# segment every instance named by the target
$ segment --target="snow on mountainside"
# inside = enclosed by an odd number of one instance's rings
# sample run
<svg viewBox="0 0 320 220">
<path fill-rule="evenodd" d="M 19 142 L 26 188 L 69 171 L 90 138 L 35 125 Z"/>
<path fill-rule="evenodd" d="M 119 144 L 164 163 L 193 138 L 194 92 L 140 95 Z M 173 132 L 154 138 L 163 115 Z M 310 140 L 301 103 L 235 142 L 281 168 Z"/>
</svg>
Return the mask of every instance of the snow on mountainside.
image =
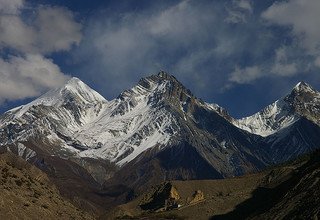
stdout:
<svg viewBox="0 0 320 220">
<path fill-rule="evenodd" d="M 121 165 L 133 159 L 142 152 L 149 148 L 166 146 L 174 135 L 178 130 L 175 120 L 171 113 L 167 111 L 165 106 L 156 104 L 163 100 L 164 93 L 171 89 L 171 80 L 165 79 L 168 75 L 162 72 L 155 76 L 148 77 L 140 80 L 139 84 L 129 90 L 124 91 L 119 97 L 109 102 L 78 79 L 73 77 L 64 87 L 50 91 L 29 104 L 10 110 L 0 117 L 0 125 L 1 145 L 5 145 L 20 142 L 27 141 L 30 137 L 47 139 L 50 143 L 61 146 L 71 152 L 74 156 L 98 158 L 103 158 Z M 55 154 L 58 152 L 50 152 Z"/>
<path fill-rule="evenodd" d="M 291 93 L 277 101 L 268 106 L 259 112 L 251 116 L 238 120 L 234 120 L 233 124 L 240 128 L 252 133 L 265 137 L 273 134 L 281 130 L 290 126 L 299 120 L 301 116 L 306 117 L 316 123 L 320 122 L 318 118 L 320 113 L 320 93 L 315 90 L 309 85 L 303 82 L 299 82 L 293 89 Z"/>
<path fill-rule="evenodd" d="M 169 149 L 171 157 L 177 157 L 184 152 L 193 152 L 195 165 L 202 159 L 203 168 L 209 166 L 222 175 L 238 175 L 261 168 L 270 161 L 270 155 L 265 152 L 268 147 L 260 149 L 261 139 L 255 135 L 268 136 L 294 124 L 303 116 L 319 125 L 320 94 L 304 83 L 298 84 L 289 95 L 274 103 L 255 115 L 237 121 L 230 116 L 225 109 L 215 104 L 208 104 L 197 98 L 174 77 L 164 72 L 160 72 L 156 75 L 142 78 L 136 86 L 123 92 L 115 100 L 108 101 L 77 78 L 70 79 L 63 87 L 50 91 L 29 104 L 8 111 L 0 117 L 0 146 L 14 145 L 18 153 L 29 158 L 38 154 L 37 149 L 49 155 L 59 156 L 66 159 L 71 158 L 79 160 L 86 158 L 102 159 L 123 166 L 145 152 L 150 152 L 154 155 Z M 280 140 L 277 136 L 272 136 L 272 146 L 276 149 Z M 309 146 L 298 149 L 304 152 Z M 27 146 L 34 146 L 34 149 L 28 149 Z M 285 139 L 281 139 L 281 143 L 285 143 Z"/>
<path fill-rule="evenodd" d="M 136 86 L 123 92 L 115 100 L 107 101 L 77 78 L 73 78 L 61 88 L 50 91 L 29 104 L 7 111 L 0 119 L 0 134 L 2 138 L 0 145 L 4 145 L 27 141 L 31 138 L 39 138 L 57 147 L 52 147 L 49 153 L 53 155 L 80 157 L 101 158 L 116 163 L 121 166 L 129 162 L 148 149 L 156 147 L 159 151 L 187 134 L 185 132 L 180 132 L 182 128 L 190 130 L 188 123 L 198 123 L 192 116 L 195 105 L 205 109 L 210 112 L 214 112 L 223 117 L 230 117 L 224 109 L 215 104 L 209 104 L 197 99 L 179 82 L 172 76 L 164 72 L 158 74 L 142 78 Z M 224 148 L 228 141 L 222 140 Z"/>
<path fill-rule="evenodd" d="M 268 106 L 261 111 L 253 115 L 239 120 L 235 122 L 235 125 L 242 129 L 250 132 L 256 134 L 263 136 L 267 136 L 272 134 L 284 128 L 289 126 L 295 122 L 299 117 L 298 115 L 290 111 L 288 104 L 283 100 L 279 100 Z"/>
<path fill-rule="evenodd" d="M 182 117 L 185 124 L 190 119 L 189 110 L 192 95 L 190 91 L 184 88 L 173 76 L 161 71 L 158 75 L 154 75 L 141 79 L 138 84 L 131 89 L 123 91 L 116 99 L 109 102 L 103 113 L 95 120 L 85 125 L 71 136 L 81 144 L 89 148 L 79 153 L 79 156 L 83 157 L 100 158 L 107 159 L 120 165 L 126 164 L 148 149 L 156 147 L 159 151 L 169 145 L 180 137 L 181 124 L 178 122 Z M 214 111 L 221 115 L 225 113 L 221 107 L 196 100 L 197 103 L 210 111 Z M 179 117 L 175 112 L 179 112 Z"/>
<path fill-rule="evenodd" d="M 48 106 L 60 107 L 70 101 L 75 100 L 82 103 L 82 105 L 86 105 L 86 109 L 91 109 L 91 107 L 97 103 L 102 103 L 107 102 L 100 94 L 93 90 L 85 84 L 79 79 L 73 76 L 63 87 L 56 89 L 52 90 L 39 97 L 39 98 L 25 105 L 9 110 L 7 113 L 11 112 L 14 113 L 15 118 L 19 118 L 29 110 L 33 107 L 41 105 Z M 87 118 L 81 118 L 84 120 L 89 120 L 90 116 L 86 114 Z"/>
<path fill-rule="evenodd" d="M 94 91 L 77 78 L 72 78 L 61 88 L 50 91 L 32 102 L 26 105 L 21 106 L 8 111 L 0 117 L 0 145 L 15 144 L 19 142 L 27 141 L 31 138 L 45 139 L 49 142 L 54 144 L 61 143 L 59 144 L 75 153 L 79 150 L 69 145 L 74 145 L 77 140 L 66 141 L 66 137 L 70 137 L 73 133 L 77 131 L 86 124 L 91 122 L 101 114 L 108 103 L 101 95 Z"/>
<path fill-rule="evenodd" d="M 145 150 L 156 146 L 163 147 L 167 145 L 178 129 L 174 117 L 161 105 L 156 104 L 162 100 L 164 92 L 170 87 L 170 80 L 161 79 L 162 75 L 155 77 L 148 77 L 140 80 L 139 84 L 130 89 L 125 91 L 117 98 L 111 101 L 108 106 L 99 118 L 95 121 L 85 126 L 72 137 L 89 146 L 99 146 L 82 152 L 81 151 L 80 156 L 93 157 L 100 157 L 108 159 L 121 165 L 133 159 Z"/>
</svg>

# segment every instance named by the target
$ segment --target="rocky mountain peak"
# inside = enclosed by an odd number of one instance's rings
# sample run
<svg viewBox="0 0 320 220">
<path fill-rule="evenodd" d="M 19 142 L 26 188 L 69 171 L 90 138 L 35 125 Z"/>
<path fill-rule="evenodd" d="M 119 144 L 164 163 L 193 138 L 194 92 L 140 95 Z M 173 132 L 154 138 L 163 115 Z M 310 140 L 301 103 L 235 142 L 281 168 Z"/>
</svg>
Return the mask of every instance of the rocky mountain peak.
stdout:
<svg viewBox="0 0 320 220">
<path fill-rule="evenodd" d="M 179 99 L 177 100 L 183 99 L 184 96 L 193 97 L 192 93 L 184 87 L 182 83 L 180 82 L 172 75 L 163 71 L 158 72 L 160 73 L 145 77 L 140 79 L 137 85 L 130 89 L 124 91 L 117 97 L 121 100 L 126 100 L 146 98 L 156 99 L 160 98 L 169 99 Z"/>
<path fill-rule="evenodd" d="M 307 91 L 314 90 L 311 86 L 303 81 L 299 82 L 293 89 L 295 91 Z"/>
<path fill-rule="evenodd" d="M 177 81 L 175 77 L 172 75 L 164 71 L 160 71 L 157 75 L 159 77 L 165 79 L 169 79 Z"/>
<path fill-rule="evenodd" d="M 226 110 L 216 104 L 211 104 L 207 103 L 202 100 L 195 97 L 189 89 L 188 89 L 179 81 L 172 75 L 164 71 L 160 71 L 159 73 L 146 77 L 140 79 L 137 85 L 130 89 L 126 90 L 119 95 L 117 99 L 120 104 L 119 107 L 114 110 L 114 115 L 120 114 L 124 114 L 130 111 L 138 105 L 142 103 L 145 103 L 151 107 L 160 108 L 165 106 L 173 109 L 171 110 L 178 111 L 185 121 L 188 115 L 192 114 L 196 106 L 215 112 L 229 121 L 233 120 Z"/>
<path fill-rule="evenodd" d="M 314 97 L 315 97 L 319 96 L 319 92 L 312 87 L 308 84 L 304 82 L 299 82 L 292 90 L 290 94 L 289 93 L 285 99 L 286 101 L 293 102 L 299 101 L 299 100 L 304 102 L 306 101 L 308 102 L 313 101 Z"/>
<path fill-rule="evenodd" d="M 299 115 L 300 115 L 318 124 L 319 124 L 320 120 L 319 116 L 320 110 L 320 93 L 305 82 L 299 82 L 293 89 L 291 93 L 284 98 L 284 100 L 291 109 Z"/>
<path fill-rule="evenodd" d="M 283 99 L 289 104 L 294 106 L 299 104 L 300 103 L 311 103 L 318 102 L 320 97 L 320 93 L 308 84 L 304 82 L 299 82 L 292 90 L 290 94 L 289 94 Z"/>
</svg>

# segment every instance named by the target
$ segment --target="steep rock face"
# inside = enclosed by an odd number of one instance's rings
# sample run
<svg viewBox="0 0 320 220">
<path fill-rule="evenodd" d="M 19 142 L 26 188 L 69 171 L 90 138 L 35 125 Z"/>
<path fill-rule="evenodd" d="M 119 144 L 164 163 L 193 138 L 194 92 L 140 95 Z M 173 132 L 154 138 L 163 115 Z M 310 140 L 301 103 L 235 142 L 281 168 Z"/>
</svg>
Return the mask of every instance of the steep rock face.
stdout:
<svg viewBox="0 0 320 220">
<path fill-rule="evenodd" d="M 320 215 L 320 208 L 319 204 L 320 192 L 320 181 L 319 183 L 320 168 L 319 151 L 312 155 L 309 161 L 297 171 L 293 177 L 289 179 L 283 187 L 285 190 L 284 196 L 279 199 L 275 201 L 273 207 L 267 210 L 254 216 L 250 216 L 249 219 L 318 219 Z"/>
<path fill-rule="evenodd" d="M 320 190 L 320 184 L 319 179 L 320 169 L 319 151 L 316 151 L 311 154 L 306 155 L 294 161 L 274 168 L 261 174 L 265 175 L 264 180 L 251 194 L 250 198 L 237 205 L 231 212 L 219 216 L 215 215 L 211 219 L 273 219 L 318 219 L 320 212 L 319 200 Z"/>
<path fill-rule="evenodd" d="M 268 153 L 269 157 L 273 164 L 275 164 L 287 161 L 305 153 L 310 152 L 314 150 L 319 148 L 320 138 L 320 127 L 314 123 L 303 117 L 297 121 L 293 124 L 284 129 L 283 129 L 276 133 L 269 136 L 263 140 L 265 148 L 268 148 Z"/>
<path fill-rule="evenodd" d="M 313 88 L 311 86 L 304 82 L 299 82 L 295 87 L 291 93 L 286 97 L 285 96 L 285 101 L 290 104 L 296 113 L 319 125 L 320 125 L 320 93 Z"/>
</svg>

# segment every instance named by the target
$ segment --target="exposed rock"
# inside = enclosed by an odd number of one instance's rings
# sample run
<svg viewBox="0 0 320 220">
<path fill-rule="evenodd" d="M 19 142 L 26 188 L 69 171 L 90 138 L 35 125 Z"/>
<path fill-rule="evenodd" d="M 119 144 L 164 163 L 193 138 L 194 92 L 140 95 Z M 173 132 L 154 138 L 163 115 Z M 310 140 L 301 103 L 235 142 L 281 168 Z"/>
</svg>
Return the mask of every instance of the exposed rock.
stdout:
<svg viewBox="0 0 320 220">
<path fill-rule="evenodd" d="M 140 207 L 144 210 L 150 210 L 157 211 L 170 210 L 178 207 L 178 202 L 180 198 L 180 196 L 177 190 L 171 183 L 167 182 L 162 184 L 154 189 L 152 193 L 148 194 L 147 193 L 140 204 Z"/>
<path fill-rule="evenodd" d="M 199 202 L 204 200 L 205 199 L 204 194 L 201 190 L 197 190 L 192 196 L 191 200 L 190 200 L 189 204 L 195 204 Z"/>
</svg>

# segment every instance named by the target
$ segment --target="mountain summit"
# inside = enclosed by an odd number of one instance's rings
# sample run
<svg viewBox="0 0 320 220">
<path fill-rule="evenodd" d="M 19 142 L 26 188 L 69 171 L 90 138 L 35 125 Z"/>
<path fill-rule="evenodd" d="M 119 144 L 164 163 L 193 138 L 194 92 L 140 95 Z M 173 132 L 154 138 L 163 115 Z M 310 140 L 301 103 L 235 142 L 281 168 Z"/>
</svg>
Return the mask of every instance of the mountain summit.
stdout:
<svg viewBox="0 0 320 220">
<path fill-rule="evenodd" d="M 320 118 L 320 93 L 306 83 L 300 81 L 292 90 L 289 94 L 273 103 L 257 113 L 251 116 L 235 121 L 234 124 L 240 128 L 257 135 L 264 137 L 263 141 L 269 150 L 268 156 L 273 163 L 283 162 L 299 155 L 313 150 L 318 147 L 317 144 L 320 140 L 319 132 Z"/>
<path fill-rule="evenodd" d="M 41 106 L 61 107 L 69 105 L 78 106 L 82 105 L 82 106 L 87 108 L 91 108 L 91 105 L 94 105 L 98 103 L 103 103 L 107 102 L 101 95 L 92 89 L 84 83 L 79 79 L 74 77 L 66 82 L 66 84 L 59 88 L 51 90 L 30 103 L 13 109 L 8 111 L 7 113 L 11 112 L 15 114 L 16 118 L 21 116 L 27 112 L 30 108 L 34 108 L 37 106 Z"/>
<path fill-rule="evenodd" d="M 293 91 L 315 91 L 310 85 L 302 81 L 298 83 L 293 89 Z"/>
<path fill-rule="evenodd" d="M 263 136 L 268 136 L 276 132 L 293 124 L 302 117 L 307 118 L 318 124 L 319 123 L 320 105 L 320 93 L 318 92 L 309 85 L 303 82 L 299 82 L 292 90 L 289 94 L 273 103 L 257 113 L 253 115 L 239 120 L 235 122 L 235 125 L 239 127 L 252 133 L 257 134 Z"/>
</svg>

